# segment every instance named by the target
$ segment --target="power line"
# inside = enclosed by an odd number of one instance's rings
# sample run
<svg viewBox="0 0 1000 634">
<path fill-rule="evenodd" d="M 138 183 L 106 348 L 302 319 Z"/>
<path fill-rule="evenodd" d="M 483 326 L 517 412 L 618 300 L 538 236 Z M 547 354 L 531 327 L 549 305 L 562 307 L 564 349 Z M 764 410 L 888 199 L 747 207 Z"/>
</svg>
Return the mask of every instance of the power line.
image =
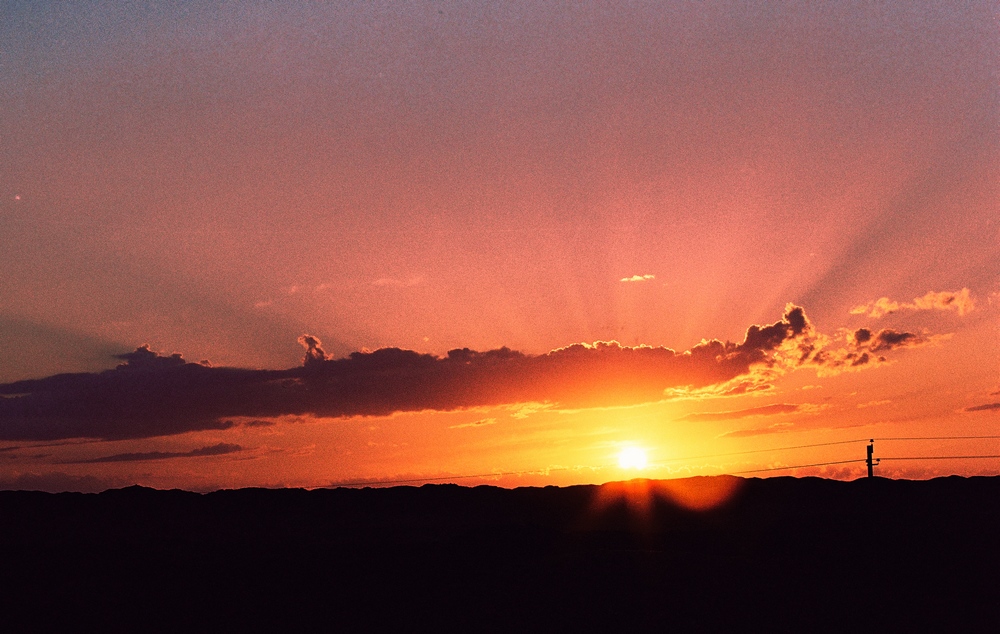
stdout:
<svg viewBox="0 0 1000 634">
<path fill-rule="evenodd" d="M 342 487 L 405 484 L 423 482 L 449 481 L 462 479 L 493 478 L 571 470 L 571 467 L 553 467 L 555 468 L 515 471 L 498 471 L 489 473 L 406 479 L 353 481 L 349 482 L 338 482 L 334 486 Z M 724 457 L 749 454 L 847 444 L 869 441 L 867 438 L 850 440 L 808 444 L 775 448 L 760 449 L 726 453 L 666 459 L 647 465 L 651 467 L 663 466 L 667 463 L 680 462 L 699 459 Z M 615 466 L 613 465 L 594 466 L 578 468 L 599 470 Z M 776 469 L 760 469 L 762 470 L 742 471 L 732 473 L 748 473 Z M 842 464 L 838 462 L 804 466 L 820 466 L 828 464 Z M 785 467 L 782 469 L 791 469 L 800 467 Z"/>
<path fill-rule="evenodd" d="M 836 461 L 832 462 L 816 463 L 804 465 L 799 465 L 767 468 L 751 470 L 747 470 L 730 472 L 729 474 L 734 475 L 749 473 L 754 473 L 772 471 L 788 470 L 801 468 L 823 466 L 863 462 L 867 461 L 864 459 L 854 459 L 852 460 Z"/>
<path fill-rule="evenodd" d="M 875 440 L 886 441 L 903 441 L 926 440 L 951 440 L 974 439 L 1000 439 L 1000 435 L 969 435 L 967 436 L 945 436 L 923 437 L 891 437 L 875 438 Z"/>
<path fill-rule="evenodd" d="M 668 463 L 711 458 L 728 457 L 740 455 L 820 447 L 863 442 L 869 442 L 870 438 L 865 438 L 790 446 L 740 451 L 665 459 L 658 461 L 650 466 L 658 466 Z M 940 436 L 918 437 L 877 437 L 873 440 L 887 441 L 949 440 L 982 439 L 1000 439 L 1000 435 L 970 435 L 966 436 Z"/>
<path fill-rule="evenodd" d="M 846 444 L 851 444 L 861 442 L 868 442 L 870 438 L 858 439 L 801 445 L 781 447 L 750 450 L 707 455 L 692 456 L 676 458 L 672 458 L 659 461 L 654 464 L 659 465 L 665 463 L 710 458 L 727 457 L 731 456 L 780 451 Z"/>
<path fill-rule="evenodd" d="M 481 478 L 497 478 L 530 474 L 538 474 L 575 469 L 601 470 L 615 465 L 601 465 L 585 467 L 555 467 L 544 469 L 513 471 L 496 471 L 488 473 L 419 478 L 341 482 L 331 485 L 339 487 L 347 487 L 437 482 Z M 665 466 L 669 463 L 683 462 L 700 459 L 717 458 L 762 453 L 869 442 L 869 438 L 806 444 L 790 446 L 665 459 L 649 464 L 650 467 Z M 727 472 L 726 474 L 735 475 L 854 463 L 866 462 L 865 458 L 848 460 Z M 965 440 L 980 439 L 1000 439 L 1000 435 L 967 435 L 961 436 L 893 437 L 874 438 L 881 441 Z M 918 456 L 884 457 L 879 460 L 897 461 L 914 460 L 996 459 L 1000 459 L 999 455 L 938 456 Z"/>
<path fill-rule="evenodd" d="M 1000 459 L 1000 455 L 967 455 L 965 456 L 915 456 L 891 457 L 879 458 L 882 460 L 935 460 L 968 459 Z"/>
</svg>

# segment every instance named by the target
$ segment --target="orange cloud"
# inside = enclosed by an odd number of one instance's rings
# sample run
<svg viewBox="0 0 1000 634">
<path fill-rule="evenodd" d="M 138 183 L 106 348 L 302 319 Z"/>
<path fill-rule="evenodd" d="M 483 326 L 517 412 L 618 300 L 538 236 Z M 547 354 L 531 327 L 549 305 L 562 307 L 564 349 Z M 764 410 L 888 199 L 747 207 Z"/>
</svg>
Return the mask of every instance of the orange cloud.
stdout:
<svg viewBox="0 0 1000 634">
<path fill-rule="evenodd" d="M 781 403 L 764 406 L 732 411 L 692 413 L 681 417 L 678 420 L 717 421 L 738 419 L 748 417 L 766 416 L 773 415 L 796 412 L 800 410 L 802 406 L 798 404 L 788 404 Z"/>
<path fill-rule="evenodd" d="M 795 428 L 793 423 L 785 422 L 779 422 L 766 427 L 731 431 L 721 435 L 720 438 L 742 438 L 751 437 L 769 434 L 784 433 L 791 431 Z"/>
<path fill-rule="evenodd" d="M 928 292 L 924 296 L 915 298 L 911 303 L 902 303 L 891 300 L 887 297 L 882 297 L 867 304 L 856 306 L 850 310 L 850 314 L 866 314 L 873 319 L 902 310 L 955 310 L 961 317 L 975 309 L 975 301 L 971 296 L 969 288 L 964 288 L 958 291 L 950 292 Z"/>
<path fill-rule="evenodd" d="M 639 282 L 651 280 L 655 279 L 655 275 L 649 274 L 642 275 L 634 275 L 630 277 L 621 278 L 620 282 Z"/>
<path fill-rule="evenodd" d="M 854 331 L 842 331 L 845 345 L 839 348 L 819 351 L 813 359 L 821 376 L 830 376 L 846 371 L 855 371 L 880 365 L 888 361 L 884 353 L 897 349 L 918 347 L 937 344 L 951 335 L 921 335 L 909 332 L 902 332 L 891 329 L 884 329 L 874 332 L 867 328 L 860 328 Z"/>
<path fill-rule="evenodd" d="M 342 359 L 331 359 L 315 336 L 304 335 L 298 340 L 307 350 L 301 366 L 285 370 L 249 370 L 186 362 L 179 354 L 162 357 L 145 346 L 118 357 L 125 362 L 108 372 L 61 375 L 0 385 L 0 440 L 52 440 L 70 438 L 126 439 L 178 434 L 191 431 L 232 428 L 236 418 L 263 419 L 284 416 L 348 417 L 425 410 L 444 411 L 480 407 L 531 403 L 572 408 L 628 406 L 684 396 L 723 396 L 769 389 L 771 379 L 800 367 L 840 369 L 865 366 L 885 359 L 883 354 L 896 348 L 920 345 L 929 339 L 912 333 L 883 330 L 875 334 L 862 328 L 853 333 L 848 349 L 831 352 L 822 350 L 828 338 L 817 333 L 802 308 L 789 304 L 782 319 L 770 325 L 751 325 L 741 343 L 705 340 L 683 353 L 664 347 L 627 347 L 613 341 L 573 345 L 536 356 L 503 348 L 481 352 L 466 348 L 451 350 L 443 357 L 395 348 L 353 353 Z M 511 416 L 529 413 L 522 409 Z"/>
<path fill-rule="evenodd" d="M 495 418 L 486 418 L 466 423 L 449 426 L 449 429 L 457 429 L 478 427 L 492 425 L 497 423 L 499 421 Z"/>
</svg>

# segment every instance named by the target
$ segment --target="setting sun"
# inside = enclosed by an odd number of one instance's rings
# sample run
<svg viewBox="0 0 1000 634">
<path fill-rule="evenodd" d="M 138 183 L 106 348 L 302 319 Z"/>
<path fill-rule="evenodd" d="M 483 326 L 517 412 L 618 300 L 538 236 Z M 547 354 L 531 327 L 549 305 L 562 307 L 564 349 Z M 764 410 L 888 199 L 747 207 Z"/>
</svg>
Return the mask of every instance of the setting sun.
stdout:
<svg viewBox="0 0 1000 634">
<path fill-rule="evenodd" d="M 647 456 L 645 450 L 637 447 L 626 447 L 621 450 L 618 458 L 619 466 L 624 469 L 634 469 L 638 470 L 643 469 L 647 466 Z"/>
</svg>

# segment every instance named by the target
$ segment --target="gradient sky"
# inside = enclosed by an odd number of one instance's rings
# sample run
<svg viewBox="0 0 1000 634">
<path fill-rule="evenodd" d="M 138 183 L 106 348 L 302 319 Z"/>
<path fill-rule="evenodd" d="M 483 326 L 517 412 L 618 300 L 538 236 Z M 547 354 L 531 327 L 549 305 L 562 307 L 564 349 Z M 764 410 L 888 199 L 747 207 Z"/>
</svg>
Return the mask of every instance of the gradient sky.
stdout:
<svg viewBox="0 0 1000 634">
<path fill-rule="evenodd" d="M 507 486 L 607 481 L 635 475 L 616 466 L 622 447 L 642 447 L 653 464 L 641 475 L 675 477 L 864 458 L 864 443 L 745 453 L 764 449 L 876 438 L 876 456 L 1000 454 L 1000 440 L 903 442 L 882 438 L 1000 434 L 1000 3 L 958 2 L 381 3 L 205 2 L 4 2 L 0 19 L 0 487 L 89 490 L 136 483 L 159 487 L 299 486 L 508 473 L 459 481 Z M 901 477 L 1000 472 L 998 460 L 886 460 L 877 473 Z M 857 477 L 865 467 L 855 463 L 769 473 Z"/>
</svg>

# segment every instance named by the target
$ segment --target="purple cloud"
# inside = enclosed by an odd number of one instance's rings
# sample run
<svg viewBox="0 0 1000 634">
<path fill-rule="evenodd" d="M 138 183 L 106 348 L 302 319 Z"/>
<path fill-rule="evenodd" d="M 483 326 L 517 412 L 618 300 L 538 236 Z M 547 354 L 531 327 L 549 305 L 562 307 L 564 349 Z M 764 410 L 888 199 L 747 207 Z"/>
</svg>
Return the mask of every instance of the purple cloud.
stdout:
<svg viewBox="0 0 1000 634">
<path fill-rule="evenodd" d="M 342 359 L 330 359 L 316 336 L 304 335 L 299 340 L 306 350 L 303 366 L 284 370 L 250 370 L 187 362 L 178 354 L 160 356 L 145 346 L 118 357 L 124 362 L 114 369 L 98 373 L 66 374 L 0 385 L 0 440 L 54 440 L 70 438 L 124 439 L 162 436 L 202 430 L 225 430 L 235 425 L 231 418 L 265 419 L 285 415 L 336 417 L 389 414 L 400 411 L 447 410 L 528 402 L 546 402 L 568 407 L 622 406 L 663 400 L 668 389 L 672 396 L 716 390 L 718 394 L 741 393 L 766 388 L 770 379 L 788 367 L 825 364 L 818 339 L 802 308 L 789 305 L 782 319 L 770 325 L 749 327 L 742 343 L 707 340 L 682 353 L 663 347 L 627 347 L 614 342 L 576 344 L 540 355 L 530 355 L 504 348 L 479 352 L 467 348 L 451 350 L 443 357 L 395 348 L 353 353 Z M 908 342 L 907 333 L 882 334 L 874 337 L 886 349 Z"/>
</svg>

